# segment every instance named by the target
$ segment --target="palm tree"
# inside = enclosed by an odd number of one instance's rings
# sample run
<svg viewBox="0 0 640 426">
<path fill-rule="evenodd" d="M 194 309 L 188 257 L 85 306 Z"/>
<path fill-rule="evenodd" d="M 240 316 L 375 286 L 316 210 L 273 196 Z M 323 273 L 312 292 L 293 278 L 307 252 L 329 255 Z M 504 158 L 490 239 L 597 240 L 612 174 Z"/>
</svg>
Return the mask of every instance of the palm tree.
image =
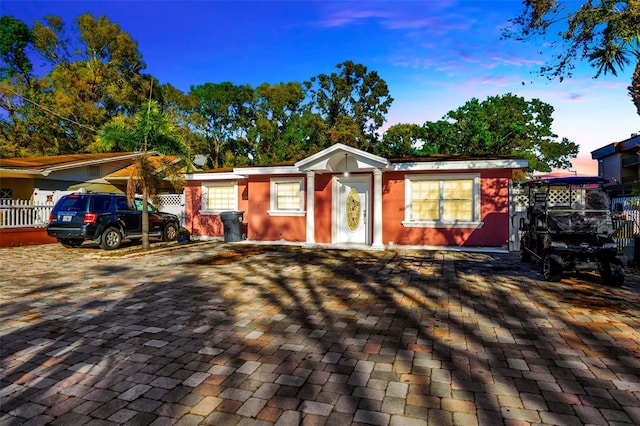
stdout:
<svg viewBox="0 0 640 426">
<path fill-rule="evenodd" d="M 640 115 L 640 52 L 636 47 L 631 44 L 613 43 L 597 50 L 596 48 L 589 56 L 589 60 L 597 70 L 596 78 L 602 73 L 605 74 L 610 73 L 616 76 L 618 71 L 635 62 L 635 66 L 631 84 L 628 88 L 628 92 L 636 108 L 638 114 Z"/>
<path fill-rule="evenodd" d="M 149 101 L 144 104 L 140 111 L 131 117 L 118 116 L 103 126 L 97 138 L 97 145 L 102 149 L 108 151 L 139 151 L 140 155 L 134 162 L 127 184 L 127 194 L 130 204 L 138 191 L 142 192 L 143 206 L 147 206 L 148 201 L 156 199 L 160 185 L 163 180 L 168 180 L 176 190 L 181 190 L 183 183 L 181 165 L 164 157 L 159 158 L 153 156 L 158 154 L 178 156 L 187 167 L 189 163 L 187 160 L 188 148 L 175 131 L 173 125 L 162 112 L 157 102 Z M 142 209 L 142 244 L 143 250 L 149 250 L 149 216 L 147 207 Z"/>
</svg>

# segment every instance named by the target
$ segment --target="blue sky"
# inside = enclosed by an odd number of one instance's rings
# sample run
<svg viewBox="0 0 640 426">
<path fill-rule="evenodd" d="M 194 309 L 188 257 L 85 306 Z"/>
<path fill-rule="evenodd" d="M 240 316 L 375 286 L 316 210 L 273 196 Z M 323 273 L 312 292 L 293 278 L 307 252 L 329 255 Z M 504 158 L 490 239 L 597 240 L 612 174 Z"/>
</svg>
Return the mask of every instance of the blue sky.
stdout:
<svg viewBox="0 0 640 426">
<path fill-rule="evenodd" d="M 550 55 L 545 42 L 527 43 L 500 40 L 501 30 L 521 9 L 520 0 L 468 1 L 439 0 L 423 1 L 162 1 L 140 0 L 118 1 L 52 1 L 1 0 L 0 14 L 13 16 L 30 24 L 47 15 L 59 15 L 70 25 L 79 14 L 104 15 L 118 24 L 137 41 L 147 67 L 146 72 L 186 92 L 192 85 L 225 81 L 256 86 L 262 83 L 301 82 L 319 74 L 335 72 L 336 65 L 350 59 L 377 72 L 387 83 L 394 101 L 385 124 L 434 122 L 471 99 L 513 93 L 526 99 L 537 98 L 555 107 L 553 132 L 580 144 L 581 152 L 573 167 L 581 174 L 596 174 L 596 164 L 590 157 L 591 151 L 609 143 L 626 139 L 631 133 L 640 132 L 640 120 L 626 90 L 631 80 L 631 68 L 615 77 L 592 78 L 595 72 L 586 63 L 579 66 L 573 77 L 561 83 L 537 76 L 536 72 Z"/>
</svg>

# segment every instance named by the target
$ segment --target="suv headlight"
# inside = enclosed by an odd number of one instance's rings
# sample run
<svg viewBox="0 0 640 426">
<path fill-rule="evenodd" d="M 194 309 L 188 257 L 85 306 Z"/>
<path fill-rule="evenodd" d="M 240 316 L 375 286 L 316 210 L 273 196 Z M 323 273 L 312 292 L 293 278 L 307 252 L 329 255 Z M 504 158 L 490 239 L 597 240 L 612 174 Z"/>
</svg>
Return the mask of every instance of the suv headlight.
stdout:
<svg viewBox="0 0 640 426">
<path fill-rule="evenodd" d="M 602 249 L 617 249 L 617 244 L 614 242 L 606 242 L 608 243 L 604 243 L 602 247 L 604 248 Z"/>
<path fill-rule="evenodd" d="M 566 242 L 560 241 L 551 241 L 550 244 L 551 247 L 558 248 L 566 248 L 568 247 Z"/>
</svg>

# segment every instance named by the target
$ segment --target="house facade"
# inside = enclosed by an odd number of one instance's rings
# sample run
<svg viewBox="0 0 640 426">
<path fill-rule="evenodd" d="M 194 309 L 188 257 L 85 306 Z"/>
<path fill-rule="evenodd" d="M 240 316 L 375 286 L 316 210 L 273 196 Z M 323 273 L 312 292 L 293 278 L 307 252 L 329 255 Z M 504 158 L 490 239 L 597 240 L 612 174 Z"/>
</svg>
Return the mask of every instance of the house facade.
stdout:
<svg viewBox="0 0 640 426">
<path fill-rule="evenodd" d="M 187 174 L 185 191 L 186 203 L 186 225 L 193 235 L 202 238 L 215 238 L 224 236 L 224 224 L 219 214 L 226 211 L 242 212 L 243 229 L 247 239 L 255 241 L 288 241 L 313 246 L 317 244 L 370 246 L 375 249 L 393 245 L 433 247 L 455 246 L 462 247 L 507 247 L 510 229 L 509 192 L 513 170 L 527 167 L 526 160 L 509 157 L 495 157 L 433 156 L 429 158 L 390 160 L 345 145 L 337 144 L 295 163 L 266 167 L 246 167 Z"/>
</svg>

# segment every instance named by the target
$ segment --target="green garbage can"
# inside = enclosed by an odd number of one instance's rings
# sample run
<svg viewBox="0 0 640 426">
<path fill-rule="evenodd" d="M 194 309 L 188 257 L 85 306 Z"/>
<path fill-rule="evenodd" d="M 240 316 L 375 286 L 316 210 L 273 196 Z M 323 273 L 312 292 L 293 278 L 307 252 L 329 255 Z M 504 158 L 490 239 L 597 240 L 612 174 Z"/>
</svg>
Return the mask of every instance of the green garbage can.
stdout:
<svg viewBox="0 0 640 426">
<path fill-rule="evenodd" d="M 220 216 L 223 224 L 224 242 L 237 242 L 242 240 L 243 230 L 243 211 L 224 211 L 220 213 Z"/>
</svg>

